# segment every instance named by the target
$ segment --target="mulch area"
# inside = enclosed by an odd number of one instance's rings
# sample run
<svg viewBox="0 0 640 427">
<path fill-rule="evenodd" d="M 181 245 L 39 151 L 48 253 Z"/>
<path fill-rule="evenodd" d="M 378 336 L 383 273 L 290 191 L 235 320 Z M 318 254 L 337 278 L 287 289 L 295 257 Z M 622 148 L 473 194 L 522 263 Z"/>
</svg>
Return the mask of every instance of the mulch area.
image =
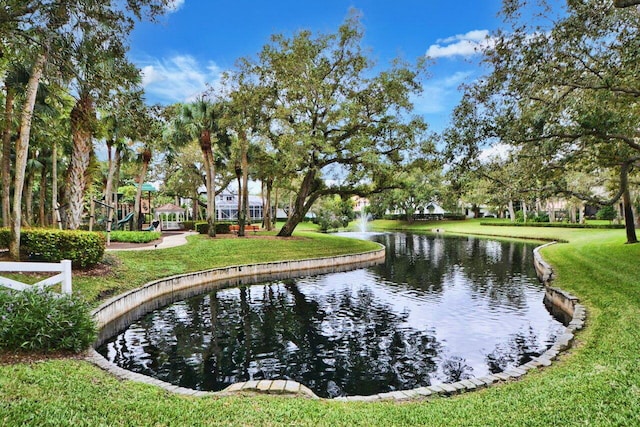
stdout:
<svg viewBox="0 0 640 427">
<path fill-rule="evenodd" d="M 110 242 L 110 245 L 105 248 L 109 249 L 138 249 L 153 248 L 157 244 L 162 243 L 162 238 L 146 243 L 139 243 L 117 242 Z"/>
</svg>

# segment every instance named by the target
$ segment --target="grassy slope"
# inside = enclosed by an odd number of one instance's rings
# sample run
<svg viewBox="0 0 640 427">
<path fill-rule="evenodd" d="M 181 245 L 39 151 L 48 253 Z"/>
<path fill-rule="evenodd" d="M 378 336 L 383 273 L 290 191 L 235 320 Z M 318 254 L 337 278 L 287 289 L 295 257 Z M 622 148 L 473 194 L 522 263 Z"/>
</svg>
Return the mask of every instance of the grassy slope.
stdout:
<svg viewBox="0 0 640 427">
<path fill-rule="evenodd" d="M 189 237 L 189 247 L 181 246 L 161 250 L 139 251 L 127 251 L 115 253 L 108 253 L 107 258 L 120 265 L 110 274 L 104 275 L 99 278 L 87 276 L 74 277 L 74 290 L 82 293 L 84 297 L 93 302 L 102 297 L 138 287 L 147 282 L 159 278 L 186 272 L 197 271 L 217 267 L 292 259 L 299 259 L 367 251 L 378 247 L 369 242 L 345 238 L 336 239 L 331 236 L 317 233 L 299 232 L 294 239 L 280 239 L 232 238 L 212 239 L 199 235 Z"/>
<path fill-rule="evenodd" d="M 514 237 L 562 238 L 572 242 L 547 248 L 543 254 L 554 266 L 558 274 L 557 285 L 581 297 L 588 308 L 588 326 L 578 336 L 578 346 L 550 368 L 528 374 L 523 380 L 448 399 L 439 398 L 429 402 L 360 404 L 273 397 L 190 398 L 171 395 L 155 387 L 118 381 L 85 362 L 67 360 L 0 366 L 0 425 L 166 425 L 429 425 L 515 425 L 530 426 L 569 425 L 640 425 L 637 409 L 640 405 L 640 336 L 638 332 L 640 321 L 640 245 L 624 245 L 623 230 L 560 230 L 483 227 L 474 222 L 442 223 L 436 225 L 450 232 L 493 234 L 504 234 Z M 124 263 L 135 263 L 135 254 L 131 255 Z"/>
</svg>

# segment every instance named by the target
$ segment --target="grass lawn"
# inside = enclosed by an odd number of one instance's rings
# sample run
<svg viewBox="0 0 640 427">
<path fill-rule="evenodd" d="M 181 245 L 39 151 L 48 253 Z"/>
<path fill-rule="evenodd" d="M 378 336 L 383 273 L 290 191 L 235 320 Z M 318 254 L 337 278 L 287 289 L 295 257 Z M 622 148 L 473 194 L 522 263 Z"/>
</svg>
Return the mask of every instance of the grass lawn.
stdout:
<svg viewBox="0 0 640 427">
<path fill-rule="evenodd" d="M 475 221 L 441 222 L 411 226 L 407 224 L 376 221 L 372 225 L 380 229 L 403 227 L 429 230 L 438 227 L 449 233 L 473 234 L 565 240 L 569 242 L 552 246 L 544 250 L 543 255 L 554 267 L 558 277 L 555 284 L 581 298 L 588 311 L 587 326 L 577 335 L 577 345 L 550 368 L 529 373 L 521 380 L 454 397 L 407 403 L 351 403 L 272 396 L 239 396 L 219 398 L 195 398 L 176 396 L 152 386 L 117 380 L 84 361 L 67 359 L 0 365 L 0 425 L 291 425 L 335 425 L 534 426 L 567 426 L 571 425 L 620 426 L 640 426 L 640 245 L 625 245 L 624 230 L 584 230 L 481 226 Z M 368 249 L 368 243 L 351 243 L 326 235 L 299 234 L 300 239 L 288 241 L 251 239 L 210 240 L 199 236 L 191 238 L 188 246 L 160 251 L 119 253 L 113 260 L 121 264 L 103 277 L 77 277 L 73 285 L 94 301 L 109 294 L 131 288 L 159 276 L 222 265 L 323 255 Z"/>
</svg>

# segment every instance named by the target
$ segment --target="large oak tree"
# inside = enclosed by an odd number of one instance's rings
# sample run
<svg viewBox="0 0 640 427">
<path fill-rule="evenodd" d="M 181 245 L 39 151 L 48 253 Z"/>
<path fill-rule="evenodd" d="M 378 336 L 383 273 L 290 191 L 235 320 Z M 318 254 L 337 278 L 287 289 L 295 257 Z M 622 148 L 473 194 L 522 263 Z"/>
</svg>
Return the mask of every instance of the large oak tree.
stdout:
<svg viewBox="0 0 640 427">
<path fill-rule="evenodd" d="M 280 35 L 272 36 L 272 42 L 263 48 L 253 66 L 256 79 L 267 93 L 263 102 L 270 128 L 277 136 L 266 141 L 266 150 L 276 153 L 276 160 L 284 175 L 296 174 L 301 180 L 288 220 L 279 232 L 279 236 L 290 236 L 318 197 L 333 194 L 346 195 L 357 194 L 365 195 L 394 185 L 396 171 L 401 168 L 407 152 L 416 147 L 427 126 L 420 118 L 408 116 L 412 105 L 409 97 L 420 92 L 420 66 L 412 67 L 398 61 L 387 70 L 379 71 L 362 46 L 363 30 L 356 16 L 351 15 L 335 34 L 313 36 L 310 31 L 301 31 L 291 38 Z"/>
<path fill-rule="evenodd" d="M 469 154 L 477 153 L 476 144 L 482 141 L 497 141 L 517 147 L 518 155 L 537 160 L 538 179 L 543 180 L 541 188 L 549 194 L 560 194 L 602 204 L 612 204 L 622 197 L 628 243 L 637 242 L 631 204 L 629 176 L 640 160 L 640 133 L 637 121 L 640 91 L 637 78 L 640 66 L 638 29 L 640 25 L 640 14 L 634 9 L 616 9 L 612 3 L 593 0 L 567 2 L 566 10 L 561 10 L 545 1 L 524 1 L 506 0 L 504 11 L 505 20 L 511 29 L 496 33 L 486 54 L 486 61 L 493 69 L 492 73 L 468 88 L 462 110 L 470 110 L 464 119 L 461 115 L 456 125 L 458 129 L 474 129 L 457 131 L 458 143 Z M 576 171 L 588 171 L 597 174 L 616 169 L 619 178 L 617 191 L 608 200 L 595 193 L 583 194 L 573 190 L 565 178 Z"/>
</svg>

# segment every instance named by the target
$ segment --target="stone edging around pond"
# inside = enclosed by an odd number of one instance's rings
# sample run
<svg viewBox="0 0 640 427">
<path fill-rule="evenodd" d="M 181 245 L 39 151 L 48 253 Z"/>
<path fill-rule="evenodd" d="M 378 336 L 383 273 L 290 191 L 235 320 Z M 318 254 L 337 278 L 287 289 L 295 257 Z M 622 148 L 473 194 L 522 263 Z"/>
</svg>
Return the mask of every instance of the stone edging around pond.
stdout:
<svg viewBox="0 0 640 427">
<path fill-rule="evenodd" d="M 457 382 L 434 385 L 401 391 L 396 391 L 366 396 L 353 396 L 339 397 L 334 400 L 341 401 L 367 401 L 423 399 L 430 396 L 446 396 L 471 391 L 498 383 L 520 378 L 530 370 L 549 366 L 559 353 L 571 347 L 575 332 L 584 326 L 586 315 L 585 307 L 579 303 L 577 298 L 559 289 L 548 286 L 554 274 L 551 266 L 542 259 L 539 250 L 556 242 L 552 242 L 534 249 L 534 263 L 538 277 L 546 286 L 546 297 L 556 306 L 570 315 L 572 319 L 563 333 L 551 347 L 541 355 L 524 364 L 499 373 L 462 380 Z M 265 380 L 236 383 L 219 392 L 205 392 L 176 386 L 144 375 L 131 372 L 110 363 L 92 348 L 88 360 L 118 377 L 159 386 L 166 390 L 180 394 L 196 396 L 219 396 L 237 392 L 259 392 L 275 394 L 293 393 L 313 398 L 319 398 L 309 389 L 300 383 L 289 380 Z M 104 303 L 96 312 L 100 311 L 103 307 L 114 303 L 116 298 Z M 229 267 L 234 270 L 240 267 Z M 164 280 L 175 280 L 175 277 Z"/>
<path fill-rule="evenodd" d="M 140 287 L 111 298 L 91 312 L 96 321 L 98 329 L 102 330 L 109 323 L 135 310 L 146 303 L 164 295 L 179 294 L 209 283 L 219 283 L 221 287 L 232 280 L 235 286 L 242 284 L 243 278 L 255 279 L 260 277 L 264 280 L 293 272 L 334 271 L 347 266 L 369 266 L 384 261 L 385 249 L 381 244 L 379 249 L 362 253 L 319 258 L 243 265 L 218 268 L 197 272 L 178 275 L 150 282 Z M 295 393 L 317 398 L 313 392 L 305 386 L 294 381 L 287 380 L 251 381 L 244 383 L 237 383 L 220 392 L 204 392 L 177 386 L 145 375 L 129 371 L 109 362 L 92 347 L 88 350 L 87 360 L 119 378 L 156 385 L 166 390 L 180 394 L 197 396 L 214 395 L 218 396 L 227 394 L 227 390 L 242 385 L 247 390 L 264 391 L 272 393 Z M 97 341 L 94 346 L 100 345 Z M 250 387 L 255 383 L 255 387 Z"/>
</svg>

